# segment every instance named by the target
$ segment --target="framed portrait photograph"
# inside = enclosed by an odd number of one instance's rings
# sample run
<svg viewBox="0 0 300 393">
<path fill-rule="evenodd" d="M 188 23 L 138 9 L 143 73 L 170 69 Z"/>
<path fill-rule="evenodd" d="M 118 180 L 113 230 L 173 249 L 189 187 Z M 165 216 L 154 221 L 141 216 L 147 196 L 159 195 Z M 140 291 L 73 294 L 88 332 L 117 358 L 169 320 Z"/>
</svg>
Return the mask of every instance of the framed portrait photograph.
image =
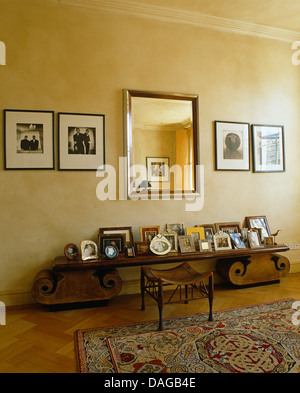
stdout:
<svg viewBox="0 0 300 393">
<path fill-rule="evenodd" d="M 127 247 L 125 249 L 125 256 L 129 258 L 134 257 L 135 257 L 135 249 L 133 245 L 129 247 Z"/>
<path fill-rule="evenodd" d="M 100 235 L 101 234 L 98 235 L 99 251 L 101 255 L 105 255 L 105 248 L 108 246 L 112 245 L 116 247 L 117 247 L 119 255 L 120 254 L 124 254 L 125 252 L 125 247 L 126 239 L 124 234 L 106 234 Z"/>
<path fill-rule="evenodd" d="M 249 229 L 247 228 L 241 228 L 241 238 L 246 248 L 248 247 L 248 233 Z"/>
<path fill-rule="evenodd" d="M 215 127 L 215 170 L 232 171 L 250 171 L 250 123 L 243 123 L 223 121 L 215 121 L 214 125 Z"/>
<path fill-rule="evenodd" d="M 230 250 L 232 249 L 230 235 L 226 233 L 222 232 L 219 232 L 215 234 L 213 238 L 214 241 L 215 251 L 219 251 Z"/>
<path fill-rule="evenodd" d="M 59 148 L 59 170 L 96 170 L 99 168 L 104 170 L 105 162 L 105 116 L 100 114 L 88 114 L 66 113 L 58 113 Z"/>
<path fill-rule="evenodd" d="M 150 249 L 154 254 L 159 255 L 164 255 L 170 252 L 171 248 L 171 245 L 167 238 L 159 234 L 153 238 L 150 244 Z"/>
<path fill-rule="evenodd" d="M 245 218 L 246 224 L 246 226 L 250 229 L 258 229 L 259 231 L 260 237 L 262 242 L 264 242 L 264 238 L 266 237 L 270 237 L 271 235 L 269 227 L 266 216 L 249 216 Z"/>
<path fill-rule="evenodd" d="M 129 227 L 105 227 L 99 228 L 99 235 L 108 234 L 120 234 L 125 235 L 125 239 L 126 243 L 134 244 L 133 243 L 133 237 L 132 228 L 131 226 Z"/>
<path fill-rule="evenodd" d="M 160 226 L 158 225 L 154 226 L 141 226 L 139 227 L 140 231 L 140 238 L 141 242 L 151 242 L 152 239 L 160 233 Z"/>
<path fill-rule="evenodd" d="M 182 223 L 170 223 L 166 225 L 167 231 L 168 229 L 175 232 L 176 232 L 178 236 L 186 235 L 185 234 L 184 224 Z"/>
<path fill-rule="evenodd" d="M 185 235 L 183 236 L 178 236 L 179 245 L 181 253 L 191 253 L 196 251 L 194 241 L 191 236 Z"/>
<path fill-rule="evenodd" d="M 48 111 L 16 110 L 4 109 L 4 147 L 5 169 L 54 169 L 54 111 Z"/>
<path fill-rule="evenodd" d="M 169 158 L 167 157 L 146 157 L 147 175 L 149 183 L 150 182 L 169 182 Z"/>
<path fill-rule="evenodd" d="M 77 258 L 79 254 L 79 250 L 77 246 L 75 244 L 71 243 L 70 243 L 66 245 L 64 249 L 64 254 L 68 260 L 73 260 Z"/>
<path fill-rule="evenodd" d="M 170 252 L 178 252 L 178 236 L 176 232 L 171 230 L 172 229 L 167 229 L 163 232 L 163 236 L 170 242 L 171 246 Z"/>
<path fill-rule="evenodd" d="M 241 224 L 238 222 L 229 222 L 225 223 L 215 223 L 216 231 L 217 232 L 222 231 L 222 232 L 230 234 L 235 233 L 240 233 L 241 229 Z"/>
<path fill-rule="evenodd" d="M 268 125 L 252 125 L 252 142 L 253 152 L 252 150 L 253 158 L 253 172 L 285 172 L 285 158 L 284 135 L 284 127 L 280 125 L 276 126 Z"/>
<path fill-rule="evenodd" d="M 96 243 L 90 240 L 85 240 L 80 243 L 81 248 L 81 256 L 82 260 L 98 259 L 98 247 Z"/>
<path fill-rule="evenodd" d="M 261 243 L 258 231 L 256 230 L 251 230 L 248 232 L 248 236 L 250 248 L 258 248 L 262 246 Z"/>
</svg>

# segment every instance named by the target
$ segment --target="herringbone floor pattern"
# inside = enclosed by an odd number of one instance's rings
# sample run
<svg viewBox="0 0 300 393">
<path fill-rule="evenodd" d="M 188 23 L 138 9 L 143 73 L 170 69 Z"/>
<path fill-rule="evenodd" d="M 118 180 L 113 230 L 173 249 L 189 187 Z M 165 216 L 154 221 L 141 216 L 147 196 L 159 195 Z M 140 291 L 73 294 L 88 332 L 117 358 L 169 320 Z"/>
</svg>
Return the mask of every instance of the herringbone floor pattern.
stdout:
<svg viewBox="0 0 300 393">
<path fill-rule="evenodd" d="M 131 295 L 129 296 L 119 296 L 111 300 L 108 306 L 102 307 L 52 312 L 40 306 L 9 308 L 7 311 L 6 326 L 0 326 L 0 373 L 76 373 L 76 363 L 73 336 L 76 329 L 118 325 L 158 319 L 158 313 L 156 304 L 150 297 L 146 295 L 146 311 L 140 311 L 140 295 Z M 300 274 L 290 274 L 287 278 L 283 279 L 281 283 L 242 289 L 234 289 L 227 286 L 219 286 L 215 287 L 214 310 L 221 310 L 288 298 L 294 298 L 300 301 Z M 164 319 L 183 315 L 190 315 L 197 312 L 208 312 L 208 301 L 204 299 L 199 301 L 192 301 L 188 304 L 168 305 L 164 307 Z"/>
</svg>

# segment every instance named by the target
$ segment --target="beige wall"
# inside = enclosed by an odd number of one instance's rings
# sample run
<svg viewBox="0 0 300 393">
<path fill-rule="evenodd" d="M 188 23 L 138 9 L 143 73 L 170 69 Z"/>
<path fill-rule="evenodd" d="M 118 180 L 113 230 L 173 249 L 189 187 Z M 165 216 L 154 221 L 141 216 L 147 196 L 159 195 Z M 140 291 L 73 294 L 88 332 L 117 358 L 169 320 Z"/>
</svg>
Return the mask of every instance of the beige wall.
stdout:
<svg viewBox="0 0 300 393">
<path fill-rule="evenodd" d="M 0 66 L 0 131 L 3 136 L 3 109 L 52 110 L 56 112 L 99 113 L 106 115 L 106 151 L 107 163 L 118 167 L 118 160 L 123 152 L 122 89 L 156 90 L 200 94 L 200 160 L 205 168 L 205 206 L 200 212 L 185 212 L 185 201 L 99 201 L 96 196 L 96 188 L 99 180 L 94 172 L 29 171 L 4 171 L 3 159 L 0 168 L 1 187 L 0 192 L 1 209 L 0 232 L 1 255 L 0 270 L 0 300 L 13 304 L 32 301 L 30 291 L 35 274 L 42 269 L 51 267 L 55 256 L 62 255 L 64 247 L 69 241 L 78 244 L 85 239 L 96 240 L 99 226 L 132 226 L 137 241 L 140 225 L 160 224 L 162 229 L 167 222 L 182 222 L 187 226 L 205 223 L 232 221 L 242 221 L 246 215 L 266 215 L 272 232 L 281 229 L 278 242 L 300 243 L 299 208 L 300 182 L 299 177 L 300 69 L 291 63 L 291 44 L 267 39 L 202 29 L 198 27 L 127 16 L 121 14 L 73 7 L 41 5 L 43 1 L 1 0 L 0 40 L 6 43 L 6 66 Z M 256 174 L 249 172 L 214 172 L 213 120 L 222 120 L 285 125 L 286 173 Z M 125 282 L 124 292 L 132 290 L 131 282 L 139 278 L 139 269 L 119 270 Z M 299 270 L 300 251 L 290 251 L 289 255 L 293 270 Z M 3 153 L 3 137 L 0 148 Z"/>
</svg>

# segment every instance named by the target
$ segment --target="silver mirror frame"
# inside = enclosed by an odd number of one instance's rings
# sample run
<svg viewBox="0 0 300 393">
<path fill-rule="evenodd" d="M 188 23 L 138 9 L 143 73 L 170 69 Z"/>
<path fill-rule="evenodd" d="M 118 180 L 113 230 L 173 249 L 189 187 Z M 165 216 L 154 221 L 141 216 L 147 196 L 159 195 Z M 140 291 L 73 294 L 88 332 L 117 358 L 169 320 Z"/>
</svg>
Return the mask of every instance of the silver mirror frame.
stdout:
<svg viewBox="0 0 300 393">
<path fill-rule="evenodd" d="M 160 98 L 161 99 L 190 101 L 192 105 L 192 114 L 193 120 L 192 124 L 193 146 L 193 181 L 194 187 L 190 190 L 170 190 L 170 196 L 175 198 L 177 196 L 188 196 L 198 194 L 200 186 L 197 175 L 197 167 L 200 163 L 199 156 L 199 114 L 198 110 L 199 104 L 199 97 L 195 94 L 188 94 L 144 91 L 123 89 L 124 133 L 124 155 L 127 159 L 126 166 L 125 180 L 124 185 L 126 189 L 127 197 L 129 198 L 136 195 L 142 197 L 143 195 L 148 199 L 148 194 L 161 194 L 161 191 L 150 191 L 146 189 L 138 192 L 134 191 L 131 186 L 131 168 L 133 163 L 132 142 L 132 98 L 135 97 Z"/>
</svg>

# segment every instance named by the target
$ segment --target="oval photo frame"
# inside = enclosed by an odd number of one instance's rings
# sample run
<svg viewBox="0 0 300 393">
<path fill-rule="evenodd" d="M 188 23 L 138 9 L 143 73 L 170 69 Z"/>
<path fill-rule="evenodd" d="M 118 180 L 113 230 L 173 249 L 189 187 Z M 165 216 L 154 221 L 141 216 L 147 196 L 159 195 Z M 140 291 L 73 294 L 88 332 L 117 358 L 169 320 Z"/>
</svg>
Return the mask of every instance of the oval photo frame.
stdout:
<svg viewBox="0 0 300 393">
<path fill-rule="evenodd" d="M 114 259 L 118 257 L 119 253 L 119 251 L 117 247 L 113 245 L 109 245 L 107 246 L 106 246 L 104 251 L 107 258 L 112 259 Z"/>
<path fill-rule="evenodd" d="M 153 238 L 150 244 L 150 249 L 154 254 L 159 255 L 164 255 L 170 252 L 171 250 L 171 244 L 166 237 L 163 236 L 159 234 Z"/>
</svg>

